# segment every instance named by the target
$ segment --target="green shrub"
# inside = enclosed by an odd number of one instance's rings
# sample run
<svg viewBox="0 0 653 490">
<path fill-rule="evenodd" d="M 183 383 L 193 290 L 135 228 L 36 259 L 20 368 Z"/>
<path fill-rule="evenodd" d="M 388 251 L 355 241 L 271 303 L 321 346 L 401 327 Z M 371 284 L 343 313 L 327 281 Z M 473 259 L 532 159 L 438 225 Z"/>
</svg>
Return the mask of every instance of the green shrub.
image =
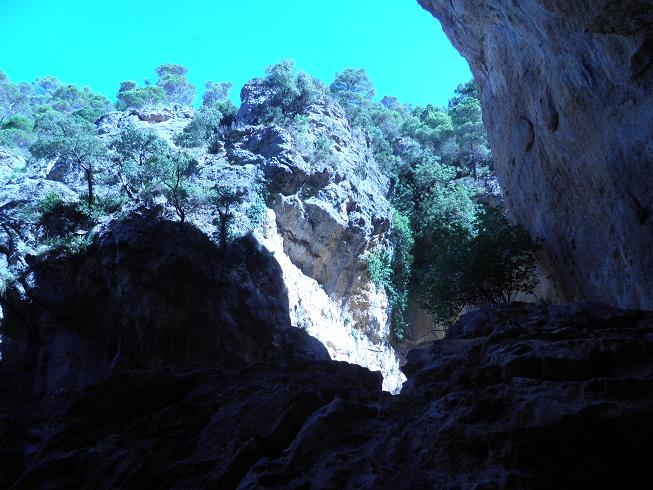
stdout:
<svg viewBox="0 0 653 490">
<path fill-rule="evenodd" d="M 15 280 L 14 276 L 7 265 L 3 264 L 0 264 L 0 297 L 4 297 L 8 288 L 12 285 Z"/>
<path fill-rule="evenodd" d="M 246 215 L 249 221 L 249 225 L 250 231 L 260 230 L 265 221 L 266 214 L 267 210 L 266 197 L 267 192 L 263 190 L 259 185 L 253 191 L 253 198 L 248 204 L 246 211 Z"/>
<path fill-rule="evenodd" d="M 391 239 L 394 249 L 392 272 L 392 294 L 391 298 L 392 306 L 392 333 L 395 338 L 400 341 L 404 340 L 407 323 L 406 314 L 408 305 L 414 259 L 413 254 L 414 240 L 413 231 L 409 218 L 397 210 L 393 208 L 393 227 L 391 235 Z"/>
<path fill-rule="evenodd" d="M 326 95 L 326 90 L 320 81 L 303 72 L 296 73 L 294 60 L 284 60 L 267 68 L 264 82 L 270 93 L 270 98 L 261 109 L 261 124 L 275 123 L 285 125 L 291 121 L 294 114 L 302 113 L 308 106 L 318 101 Z"/>
<path fill-rule="evenodd" d="M 62 210 L 66 206 L 60 195 L 56 190 L 53 189 L 49 191 L 38 201 L 36 206 L 41 216 L 44 216 L 56 213 Z"/>
<path fill-rule="evenodd" d="M 0 146 L 4 146 L 10 148 L 20 148 L 27 149 L 33 144 L 36 138 L 35 134 L 30 130 L 11 128 L 0 130 Z"/>
<path fill-rule="evenodd" d="M 208 143 L 212 136 L 217 133 L 222 123 L 223 115 L 218 109 L 212 106 L 202 106 L 195 114 L 191 121 L 184 129 L 177 139 L 177 143 L 184 147 L 198 147 Z"/>
<path fill-rule="evenodd" d="M 28 131 L 32 131 L 33 127 L 33 121 L 29 118 L 25 116 L 20 114 L 16 114 L 5 121 L 2 125 L 2 129 L 14 129 Z"/>
<path fill-rule="evenodd" d="M 532 293 L 536 285 L 535 254 L 541 245 L 520 226 L 512 225 L 499 209 L 485 205 L 479 215 L 477 232 L 471 236 L 464 228 L 452 229 L 429 251 L 425 261 L 425 270 L 419 288 L 421 305 L 438 320 L 447 323 L 454 321 L 467 306 L 476 306 L 511 302 L 517 293 Z"/>
<path fill-rule="evenodd" d="M 388 288 L 392 288 L 392 254 L 384 247 L 378 247 L 368 251 L 363 255 L 363 259 L 366 263 L 368 272 L 372 281 L 378 289 L 382 287 Z"/>
<path fill-rule="evenodd" d="M 390 238 L 393 249 L 393 254 L 385 247 L 380 246 L 366 252 L 363 256 L 370 278 L 377 288 L 383 287 L 387 294 L 391 310 L 391 338 L 401 341 L 405 338 L 405 331 L 407 324 L 406 317 L 411 283 L 413 259 L 412 251 L 414 244 L 413 232 L 408 218 L 393 208 L 393 226 Z"/>
<path fill-rule="evenodd" d="M 117 95 L 116 107 L 120 110 L 131 109 L 154 108 L 164 104 L 167 102 L 166 93 L 161 87 L 155 86 L 145 86 L 147 87 L 134 88 L 120 92 Z"/>
<path fill-rule="evenodd" d="M 47 241 L 47 244 L 51 250 L 57 250 L 71 256 L 80 255 L 86 252 L 92 244 L 95 236 L 91 233 L 87 233 L 85 234 L 68 234 L 64 236 L 53 238 Z"/>
<path fill-rule="evenodd" d="M 119 196 L 98 196 L 91 211 L 90 217 L 94 219 L 94 220 L 105 215 L 120 211 L 124 204 L 128 203 L 128 197 L 123 195 Z M 88 211 L 88 207 L 84 207 L 83 210 Z"/>
</svg>

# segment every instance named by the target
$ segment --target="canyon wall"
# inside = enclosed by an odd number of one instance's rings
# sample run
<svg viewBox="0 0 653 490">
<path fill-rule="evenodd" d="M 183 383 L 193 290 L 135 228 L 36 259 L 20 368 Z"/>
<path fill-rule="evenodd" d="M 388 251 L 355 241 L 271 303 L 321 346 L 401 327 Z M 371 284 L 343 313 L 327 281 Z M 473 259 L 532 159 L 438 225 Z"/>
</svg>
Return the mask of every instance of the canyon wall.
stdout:
<svg viewBox="0 0 653 490">
<path fill-rule="evenodd" d="M 214 148 L 200 147 L 190 149 L 197 170 L 190 179 L 190 186 L 207 189 L 217 184 L 231 185 L 247 190 L 258 178 L 265 182 L 264 225 L 254 234 L 262 246 L 268 248 L 283 270 L 291 324 L 317 338 L 325 345 L 332 359 L 351 362 L 382 372 L 384 389 L 397 393 L 406 377 L 399 369 L 400 359 L 390 341 L 390 307 L 385 290 L 374 286 L 362 257 L 366 251 L 387 242 L 391 225 L 391 210 L 386 196 L 388 184 L 373 159 L 369 142 L 362 133 L 351 128 L 341 107 L 327 99 L 297 109 L 302 113 L 289 115 L 283 127 L 255 118 L 256 108 L 267 101 L 269 96 L 259 80 L 252 80 L 243 91 L 243 101 L 237 124 L 230 128 L 225 143 Z M 37 209 L 40 201 L 53 191 L 65 202 L 73 202 L 86 192 L 83 178 L 75 169 L 59 161 L 29 161 L 0 147 L 0 207 L 4 226 L 0 227 L 0 267 L 11 265 L 27 273 L 31 270 L 28 257 L 40 253 L 50 231 L 35 218 L 24 220 L 24 209 Z M 117 111 L 104 115 L 96 123 L 100 136 L 109 144 L 128 126 L 152 130 L 175 150 L 180 134 L 192 119 L 194 110 L 180 107 L 166 107 L 155 110 Z M 102 232 L 102 226 L 140 209 L 138 203 L 127 203 L 122 210 L 102 216 L 100 226 L 76 216 L 67 224 L 81 238 L 89 231 Z M 214 241 L 218 240 L 215 208 L 197 205 L 189 208 L 187 219 Z M 117 198 L 116 165 L 107 165 L 104 177 L 95 184 L 100 198 Z M 234 209 L 234 236 L 247 233 L 249 208 Z M 146 206 L 153 217 L 176 219 L 156 204 Z M 24 293 L 31 286 L 14 280 L 13 286 Z M 322 153 L 315 150 L 318 138 L 323 148 Z"/>
<path fill-rule="evenodd" d="M 441 21 L 444 31 L 469 63 L 481 89 L 484 114 L 498 174 L 512 217 L 545 241 L 541 260 L 554 279 L 563 300 L 594 299 L 625 307 L 653 308 L 653 223 L 651 213 L 653 190 L 651 172 L 653 161 L 653 3 L 649 0 L 530 0 L 514 2 L 503 0 L 419 0 L 420 4 Z"/>
</svg>

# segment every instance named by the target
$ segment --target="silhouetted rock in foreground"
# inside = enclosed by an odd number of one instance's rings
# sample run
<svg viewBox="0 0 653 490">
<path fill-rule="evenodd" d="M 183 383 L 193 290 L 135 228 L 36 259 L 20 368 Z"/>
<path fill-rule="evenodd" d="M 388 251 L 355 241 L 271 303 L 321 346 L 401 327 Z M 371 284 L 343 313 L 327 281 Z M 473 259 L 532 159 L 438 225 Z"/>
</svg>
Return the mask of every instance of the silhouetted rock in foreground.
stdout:
<svg viewBox="0 0 653 490">
<path fill-rule="evenodd" d="M 1 406 L 0 486 L 22 488 L 494 488 L 628 487 L 649 474 L 653 428 L 653 314 L 591 305 L 556 307 L 515 304 L 487 309 L 465 316 L 443 340 L 411 353 L 404 369 L 409 379 L 396 398 L 381 391 L 381 376 L 360 367 L 327 360 L 323 349 L 301 331 L 290 328 L 277 264 L 247 239 L 223 253 L 191 227 L 134 219 L 106 230 L 84 256 L 65 260 L 47 259 L 33 267 L 37 274 L 29 302 L 9 298 L 0 375 L 3 391 Z"/>
</svg>

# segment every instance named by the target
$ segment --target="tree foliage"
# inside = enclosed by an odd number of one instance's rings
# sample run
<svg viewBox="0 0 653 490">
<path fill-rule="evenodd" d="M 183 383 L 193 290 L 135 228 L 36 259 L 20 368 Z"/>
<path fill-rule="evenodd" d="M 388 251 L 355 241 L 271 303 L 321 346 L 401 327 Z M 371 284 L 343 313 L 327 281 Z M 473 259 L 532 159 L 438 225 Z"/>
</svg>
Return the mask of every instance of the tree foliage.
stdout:
<svg viewBox="0 0 653 490">
<path fill-rule="evenodd" d="M 192 105 L 196 93 L 196 89 L 194 85 L 190 83 L 186 77 L 187 69 L 181 65 L 173 64 L 163 64 L 155 69 L 158 76 L 156 85 L 164 91 L 169 102 L 188 106 Z"/>
<path fill-rule="evenodd" d="M 167 100 L 165 91 L 161 88 L 155 86 L 137 87 L 134 82 L 122 82 L 120 89 L 116 97 L 117 100 L 116 105 L 117 110 L 134 109 L 155 108 L 164 104 Z"/>
<path fill-rule="evenodd" d="M 156 188 L 155 174 L 152 162 L 158 155 L 165 154 L 168 150 L 168 145 L 151 130 L 138 128 L 130 124 L 122 128 L 117 138 L 113 141 L 112 146 L 114 150 L 114 161 L 117 167 L 117 174 L 124 191 L 130 199 L 148 199 Z"/>
<path fill-rule="evenodd" d="M 225 128 L 231 125 L 235 119 L 236 109 L 234 105 L 228 100 L 221 100 L 208 105 L 203 105 L 195 114 L 192 120 L 184 129 L 177 139 L 177 143 L 184 147 L 198 147 L 208 143 Z"/>
<path fill-rule="evenodd" d="M 227 246 L 231 233 L 231 229 L 232 223 L 235 218 L 235 208 L 244 202 L 247 193 L 242 189 L 236 189 L 222 184 L 218 184 L 211 189 L 209 194 L 211 203 L 215 206 L 218 215 L 217 224 L 219 232 L 219 237 L 220 243 L 224 250 Z"/>
<path fill-rule="evenodd" d="M 202 97 L 202 102 L 204 106 L 209 106 L 226 101 L 233 86 L 232 82 L 220 82 L 216 83 L 208 80 L 205 84 L 205 90 Z"/>
<path fill-rule="evenodd" d="M 354 69 L 350 68 L 336 74 L 335 78 L 330 87 L 331 92 L 341 104 L 347 113 L 350 120 L 355 124 L 361 124 L 365 125 L 369 124 L 366 118 L 375 93 L 373 85 L 369 78 L 365 69 Z"/>
<path fill-rule="evenodd" d="M 97 135 L 94 125 L 85 118 L 76 114 L 66 116 L 59 114 L 43 116 L 38 122 L 38 138 L 30 149 L 33 155 L 40 158 L 58 158 L 75 167 L 83 173 L 87 186 L 87 201 L 89 206 L 94 205 L 94 183 L 96 174 L 101 170 L 101 166 L 107 155 L 107 148 Z"/>
<path fill-rule="evenodd" d="M 269 97 L 264 103 L 261 109 L 261 123 L 283 123 L 292 116 L 304 113 L 305 109 L 323 98 L 326 92 L 324 87 L 320 81 L 304 72 L 296 73 L 295 64 L 292 60 L 285 60 L 266 68 L 266 75 L 262 82 L 269 93 Z"/>
<path fill-rule="evenodd" d="M 508 302 L 512 301 L 517 293 L 531 293 L 536 284 L 534 255 L 539 246 L 522 227 L 511 225 L 499 209 L 485 206 L 479 216 L 479 221 L 476 232 L 471 234 L 466 230 L 452 228 L 438 247 L 432 249 L 425 261 L 426 265 L 420 286 L 420 303 L 439 320 L 447 323 L 453 321 L 466 307 Z"/>
<path fill-rule="evenodd" d="M 6 119 L 10 118 L 17 114 L 30 112 L 29 109 L 31 87 L 27 84 L 15 84 L 10 81 L 5 73 L 0 70 L 0 126 L 4 123 Z"/>
<path fill-rule="evenodd" d="M 87 87 L 80 88 L 71 84 L 66 84 L 58 87 L 52 94 L 48 103 L 56 112 L 67 114 L 76 113 L 91 122 L 93 122 L 101 115 L 108 111 L 110 106 L 110 102 L 106 97 L 94 93 Z"/>
<path fill-rule="evenodd" d="M 0 145 L 27 149 L 36 141 L 35 123 L 46 115 L 52 116 L 57 115 L 64 116 L 74 114 L 87 120 L 92 123 L 110 107 L 108 99 L 100 95 L 94 93 L 86 87 L 81 88 L 70 84 L 63 84 L 53 77 L 45 77 L 36 79 L 33 83 L 12 83 L 4 72 L 0 71 Z"/>
<path fill-rule="evenodd" d="M 161 187 L 161 191 L 175 211 L 181 223 L 185 222 L 191 204 L 190 199 L 191 188 L 189 185 L 189 178 L 193 170 L 194 160 L 185 153 L 172 151 L 168 151 L 157 154 L 147 162 L 157 182 Z"/>
<path fill-rule="evenodd" d="M 240 233 L 248 233 L 259 227 L 263 220 L 266 209 L 264 183 L 260 176 L 244 179 L 233 176 L 225 176 L 224 180 L 210 188 L 202 198 L 217 215 L 214 223 L 218 230 L 219 242 L 224 249 L 236 233 L 235 221 L 237 214 L 237 210 L 246 217 L 248 224 L 244 227 L 240 226 Z"/>
</svg>

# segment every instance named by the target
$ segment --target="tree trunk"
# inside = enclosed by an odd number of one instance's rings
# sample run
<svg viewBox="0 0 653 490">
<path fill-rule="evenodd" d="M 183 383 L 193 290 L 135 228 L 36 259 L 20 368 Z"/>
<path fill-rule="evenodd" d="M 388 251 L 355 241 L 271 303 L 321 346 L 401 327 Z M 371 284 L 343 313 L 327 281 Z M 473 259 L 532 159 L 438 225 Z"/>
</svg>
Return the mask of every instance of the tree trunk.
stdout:
<svg viewBox="0 0 653 490">
<path fill-rule="evenodd" d="M 181 205 L 178 200 L 177 205 L 177 213 L 180 218 L 181 225 L 185 223 L 185 212 L 182 205 Z"/>
<path fill-rule="evenodd" d="M 228 238 L 228 231 L 227 220 L 228 220 L 227 216 L 220 213 L 220 233 L 219 231 L 220 237 L 220 245 L 223 250 L 225 250 L 227 246 Z"/>
<path fill-rule="evenodd" d="M 94 203 L 94 189 L 93 174 L 93 170 L 91 166 L 84 169 L 87 184 L 88 202 L 89 207 L 92 207 Z"/>
<path fill-rule="evenodd" d="M 226 220 L 222 220 L 220 226 L 220 237 L 221 247 L 226 250 L 228 239 L 228 235 L 227 224 Z"/>
</svg>

